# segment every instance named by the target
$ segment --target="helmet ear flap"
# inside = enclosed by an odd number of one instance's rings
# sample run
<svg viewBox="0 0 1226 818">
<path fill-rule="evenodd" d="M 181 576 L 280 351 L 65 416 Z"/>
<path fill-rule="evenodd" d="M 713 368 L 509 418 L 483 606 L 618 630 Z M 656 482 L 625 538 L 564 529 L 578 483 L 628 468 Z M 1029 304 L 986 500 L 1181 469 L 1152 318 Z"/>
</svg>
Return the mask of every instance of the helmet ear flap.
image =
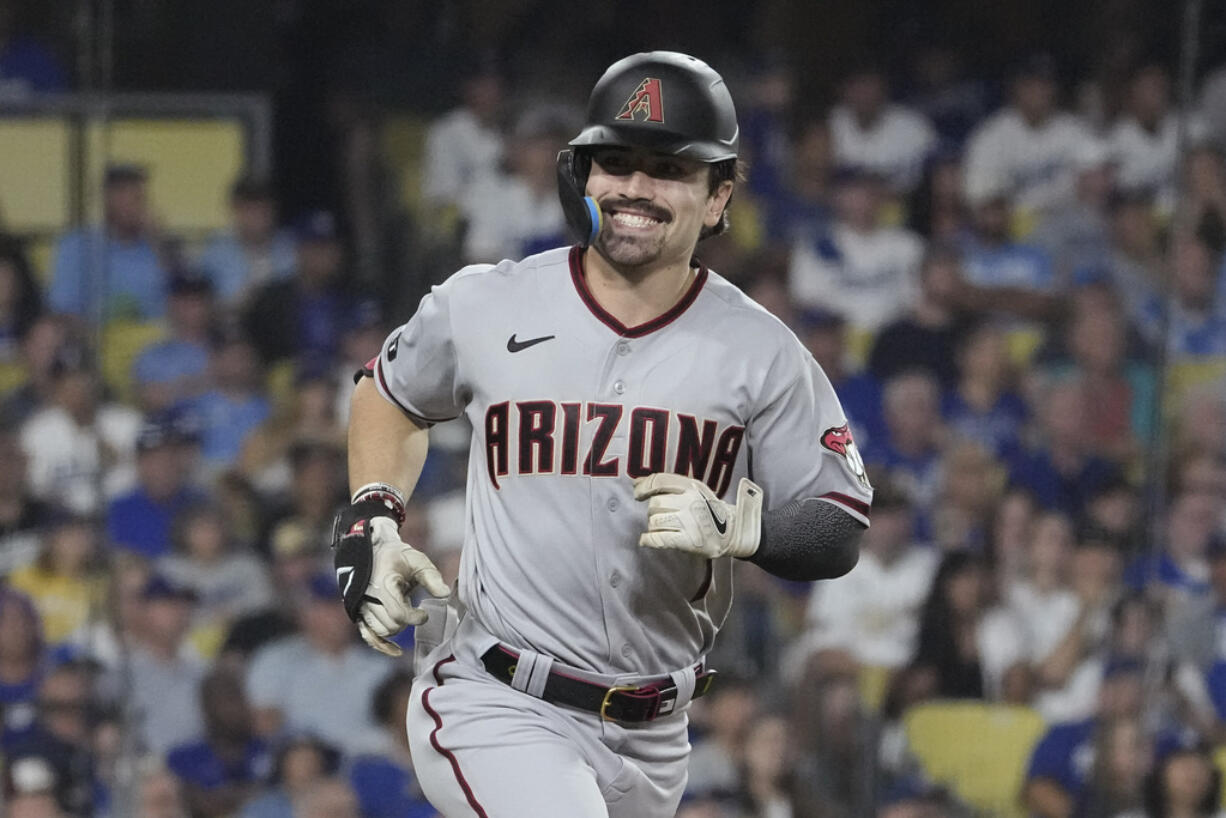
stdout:
<svg viewBox="0 0 1226 818">
<path fill-rule="evenodd" d="M 594 199 L 584 194 L 591 163 L 590 155 L 585 151 L 568 148 L 559 152 L 556 165 L 559 198 L 565 218 L 575 240 L 582 246 L 589 246 L 599 233 L 602 220 L 601 210 Z"/>
</svg>

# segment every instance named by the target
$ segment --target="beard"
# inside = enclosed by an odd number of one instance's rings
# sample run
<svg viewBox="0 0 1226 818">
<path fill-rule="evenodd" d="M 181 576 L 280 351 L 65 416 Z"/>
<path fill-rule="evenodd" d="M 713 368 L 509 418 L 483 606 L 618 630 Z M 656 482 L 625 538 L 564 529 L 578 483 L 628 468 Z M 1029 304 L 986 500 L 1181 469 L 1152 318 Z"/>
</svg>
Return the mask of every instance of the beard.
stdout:
<svg viewBox="0 0 1226 818">
<path fill-rule="evenodd" d="M 624 268 L 640 268 L 651 264 L 661 258 L 665 243 L 665 237 L 662 230 L 657 236 L 629 235 L 619 230 L 610 220 L 603 225 L 593 244 L 596 250 L 613 265 Z"/>
</svg>

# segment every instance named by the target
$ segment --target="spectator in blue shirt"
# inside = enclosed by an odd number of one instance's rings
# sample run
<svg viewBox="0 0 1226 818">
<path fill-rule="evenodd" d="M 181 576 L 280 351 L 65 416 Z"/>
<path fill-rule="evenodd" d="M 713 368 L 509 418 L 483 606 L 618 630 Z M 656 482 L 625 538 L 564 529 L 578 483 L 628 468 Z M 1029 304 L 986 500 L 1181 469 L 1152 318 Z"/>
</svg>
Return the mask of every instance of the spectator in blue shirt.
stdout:
<svg viewBox="0 0 1226 818">
<path fill-rule="evenodd" d="M 113 165 L 106 170 L 103 186 L 103 226 L 77 229 L 65 235 L 57 245 L 48 301 L 52 310 L 90 320 L 101 312 L 103 320 L 120 319 L 150 320 L 162 317 L 165 307 L 166 274 L 156 246 L 147 201 L 147 174 L 144 168 L 133 165 Z"/>
<path fill-rule="evenodd" d="M 238 307 L 256 289 L 271 282 L 288 278 L 295 269 L 296 243 L 292 232 L 277 228 L 277 205 L 271 185 L 265 180 L 246 175 L 235 182 L 230 193 L 231 227 L 211 237 L 199 260 L 202 271 L 211 279 L 219 301 L 227 307 Z"/>
<path fill-rule="evenodd" d="M 408 672 L 400 671 L 387 678 L 373 693 L 372 714 L 380 729 L 370 751 L 358 754 L 349 767 L 349 781 L 357 795 L 364 818 L 433 818 L 435 811 L 425 799 L 417 782 L 411 760 L 405 724 L 412 677 Z"/>
<path fill-rule="evenodd" d="M 208 370 L 208 342 L 214 314 L 212 285 L 208 278 L 196 271 L 180 270 L 171 276 L 169 283 L 169 297 L 167 309 L 168 337 L 145 348 L 137 357 L 132 366 L 132 376 L 140 406 L 148 414 L 174 409 L 199 396 L 205 387 Z"/>
<path fill-rule="evenodd" d="M 1139 558 L 1127 567 L 1124 579 L 1132 589 L 1149 591 L 1167 604 L 1169 611 L 1179 604 L 1209 592 L 1208 557 L 1220 516 L 1221 504 L 1219 499 L 1209 492 L 1187 490 L 1172 499 L 1164 528 L 1164 540 L 1155 552 Z"/>
<path fill-rule="evenodd" d="M 1212 356 L 1226 356 L 1226 300 L 1219 293 L 1218 279 L 1223 249 L 1201 231 L 1178 234 L 1174 243 L 1171 280 L 1175 297 L 1169 307 L 1169 322 L 1166 339 L 1169 353 L 1177 359 Z M 1160 341 L 1158 334 L 1162 327 L 1162 312 L 1167 306 L 1163 297 L 1155 293 L 1142 307 L 1141 322 L 1143 330 L 1155 341 Z"/>
<path fill-rule="evenodd" d="M 940 413 L 940 389 L 936 378 L 924 371 L 911 371 L 896 376 L 885 384 L 883 394 L 883 411 L 886 433 L 863 446 L 863 458 L 870 468 L 876 467 L 886 472 L 915 506 L 917 540 L 924 542 L 930 541 L 932 536 L 932 518 L 943 483 L 942 450 L 946 432 Z"/>
<path fill-rule="evenodd" d="M 943 414 L 953 434 L 976 443 L 1000 458 L 1018 448 L 1022 429 L 1027 420 L 1029 412 L 1021 396 L 1013 390 L 1006 337 L 999 327 L 985 323 L 970 332 L 962 341 L 957 356 L 960 377 L 956 387 L 945 394 L 943 401 Z"/>
<path fill-rule="evenodd" d="M 1095 772 L 1110 761 L 1103 755 L 1109 747 L 1107 740 L 1115 731 L 1111 727 L 1124 722 L 1133 723 L 1141 716 L 1144 700 L 1143 665 L 1132 659 L 1107 662 L 1099 692 L 1097 713 L 1094 717 L 1081 721 L 1061 723 L 1052 726 L 1036 745 L 1029 762 L 1023 792 L 1023 800 L 1032 815 L 1042 818 L 1063 818 L 1086 815 L 1090 803 L 1103 795 L 1094 791 Z M 1112 816 L 1116 812 L 1101 813 Z"/>
<path fill-rule="evenodd" d="M 1058 288 L 1050 258 L 1046 252 L 1037 246 L 1014 242 L 1010 237 L 1010 201 L 1004 193 L 995 193 L 973 203 L 973 234 L 963 241 L 964 265 L 968 281 L 981 287 L 990 288 L 1012 287 L 1031 291 L 1048 292 Z"/>
<path fill-rule="evenodd" d="M 107 513 L 108 536 L 115 546 L 129 550 L 153 560 L 171 552 L 171 526 L 177 515 L 191 506 L 204 500 L 204 494 L 190 484 L 198 434 L 181 419 L 159 418 L 147 422 L 137 435 L 137 458 L 138 486 L 128 494 L 118 497 L 110 503 Z"/>
<path fill-rule="evenodd" d="M 96 778 L 97 762 L 93 742 L 100 708 L 93 691 L 94 672 L 85 663 L 69 662 L 55 667 L 44 676 L 38 688 L 36 718 L 26 729 L 6 733 L 2 742 L 7 766 L 17 766 L 31 759 L 38 759 L 47 765 L 54 774 L 54 794 L 61 808 L 71 815 L 88 815 L 104 795 L 104 784 Z"/>
<path fill-rule="evenodd" d="M 846 346 L 846 322 L 840 314 L 824 309 L 814 308 L 800 311 L 796 319 L 798 336 L 820 365 L 838 394 L 858 447 L 863 451 L 869 443 L 885 433 L 881 405 L 881 382 L 870 372 L 848 372 Z"/>
<path fill-rule="evenodd" d="M 237 460 L 246 438 L 269 417 L 271 410 L 267 397 L 263 394 L 260 362 L 251 343 L 238 333 L 226 333 L 217 339 L 211 355 L 211 372 L 213 388 L 201 395 L 193 404 L 194 413 L 201 425 L 201 453 L 205 466 L 211 469 L 220 468 Z"/>
<path fill-rule="evenodd" d="M 41 621 L 31 600 L 24 594 L 0 586 L 0 706 L 3 710 L 4 730 L 9 731 L 23 722 L 27 724 L 34 718 L 33 704 L 37 690 L 45 669 L 44 645 Z"/>
<path fill-rule="evenodd" d="M 186 799 L 194 815 L 209 818 L 232 815 L 271 774 L 271 759 L 264 741 L 254 736 L 250 711 L 240 678 L 230 670 L 218 669 L 202 680 L 200 693 L 205 732 L 203 737 L 171 749 L 167 756 L 167 765 L 183 783 Z"/>
<path fill-rule="evenodd" d="M 1081 520 L 1087 503 L 1101 488 L 1118 480 L 1119 468 L 1114 464 L 1092 454 L 1092 440 L 1088 432 L 1088 417 L 1091 410 L 1089 397 L 1080 381 L 1062 380 L 1048 385 L 1039 398 L 1040 425 L 1034 446 L 1019 449 L 1009 457 L 1011 484 L 1029 490 L 1043 508 L 1060 511 L 1076 520 Z"/>
</svg>

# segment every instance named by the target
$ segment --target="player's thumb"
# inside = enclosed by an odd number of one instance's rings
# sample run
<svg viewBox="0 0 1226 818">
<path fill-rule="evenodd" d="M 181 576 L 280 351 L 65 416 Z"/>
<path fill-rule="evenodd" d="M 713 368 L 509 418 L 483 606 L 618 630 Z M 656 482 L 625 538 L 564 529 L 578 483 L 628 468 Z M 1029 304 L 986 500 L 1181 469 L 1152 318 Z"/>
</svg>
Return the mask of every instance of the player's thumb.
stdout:
<svg viewBox="0 0 1226 818">
<path fill-rule="evenodd" d="M 437 568 L 432 565 L 427 565 L 422 567 L 416 572 L 415 579 L 431 596 L 439 598 L 450 596 L 450 588 L 444 580 Z"/>
</svg>

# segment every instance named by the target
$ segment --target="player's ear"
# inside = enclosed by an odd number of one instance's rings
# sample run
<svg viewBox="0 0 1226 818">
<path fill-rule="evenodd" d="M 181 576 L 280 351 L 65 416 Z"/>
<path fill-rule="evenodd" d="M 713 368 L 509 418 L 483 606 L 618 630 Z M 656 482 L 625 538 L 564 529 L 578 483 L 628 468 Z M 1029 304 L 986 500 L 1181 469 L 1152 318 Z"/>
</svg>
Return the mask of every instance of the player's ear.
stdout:
<svg viewBox="0 0 1226 818">
<path fill-rule="evenodd" d="M 709 228 L 714 228 L 720 223 L 733 191 L 734 183 L 730 180 L 722 180 L 709 196 L 704 217 L 704 225 Z"/>
</svg>

